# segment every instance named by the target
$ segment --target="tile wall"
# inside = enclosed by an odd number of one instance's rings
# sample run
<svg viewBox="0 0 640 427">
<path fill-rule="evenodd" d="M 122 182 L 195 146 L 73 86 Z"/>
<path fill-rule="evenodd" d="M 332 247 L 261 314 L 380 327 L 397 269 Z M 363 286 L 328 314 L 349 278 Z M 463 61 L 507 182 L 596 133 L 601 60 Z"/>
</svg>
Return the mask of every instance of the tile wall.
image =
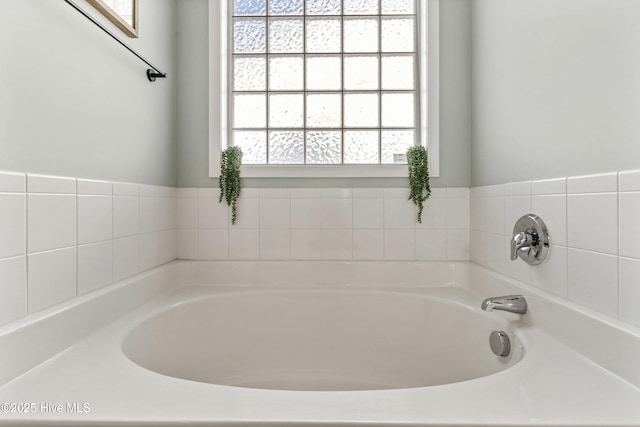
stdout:
<svg viewBox="0 0 640 427">
<path fill-rule="evenodd" d="M 563 178 L 472 188 L 471 193 L 471 257 L 472 261 L 525 282 L 555 295 L 640 327 L 640 231 L 640 171 L 625 172 Z M 509 260 L 509 245 L 514 224 L 519 217 L 528 213 L 538 214 L 546 224 L 551 238 L 551 249 L 547 260 L 541 265 L 532 267 L 519 260 Z"/>
<path fill-rule="evenodd" d="M 16 173 L 0 172 L 0 325 L 105 286 L 176 258 L 176 208 L 174 188 Z"/>
<path fill-rule="evenodd" d="M 182 259 L 228 259 L 239 260 L 246 259 L 285 260 L 290 259 L 321 260 L 469 260 L 469 188 L 434 189 L 426 204 L 421 225 L 416 222 L 416 211 L 412 202 L 408 201 L 408 189 L 385 188 L 263 189 L 244 188 L 238 204 L 238 222 L 231 226 L 229 207 L 218 202 L 219 190 L 207 188 L 181 188 L 177 190 L 178 204 L 178 257 Z"/>
</svg>

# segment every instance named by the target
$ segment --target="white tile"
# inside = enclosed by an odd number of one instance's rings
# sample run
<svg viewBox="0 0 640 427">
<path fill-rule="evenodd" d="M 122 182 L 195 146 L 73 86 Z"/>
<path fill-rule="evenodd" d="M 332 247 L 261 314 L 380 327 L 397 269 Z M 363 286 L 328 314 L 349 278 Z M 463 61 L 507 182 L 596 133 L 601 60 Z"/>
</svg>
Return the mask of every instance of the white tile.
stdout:
<svg viewBox="0 0 640 427">
<path fill-rule="evenodd" d="M 198 188 L 177 188 L 176 193 L 176 197 L 179 198 L 198 198 Z"/>
<path fill-rule="evenodd" d="M 78 196 L 78 244 L 84 244 L 102 241 L 113 238 L 112 226 L 113 228 L 113 210 L 112 197 L 108 196 Z"/>
<path fill-rule="evenodd" d="M 198 188 L 198 197 L 201 198 L 214 198 L 219 201 L 220 192 L 219 188 Z"/>
<path fill-rule="evenodd" d="M 128 183 L 114 182 L 113 185 L 113 196 L 132 196 L 138 197 L 140 194 L 139 185 L 137 184 Z"/>
<path fill-rule="evenodd" d="M 322 200 L 322 227 L 325 229 L 351 229 L 353 224 L 353 202 L 351 198 L 326 198 Z"/>
<path fill-rule="evenodd" d="M 78 246 L 78 294 L 82 295 L 110 284 L 113 280 L 113 249 L 112 240 L 108 241 L 89 245 Z"/>
<path fill-rule="evenodd" d="M 77 179 L 77 194 L 82 195 L 95 195 L 112 196 L 113 192 L 113 184 L 108 181 L 87 180 L 81 179 Z"/>
<path fill-rule="evenodd" d="M 618 257 L 592 252 L 578 250 L 569 248 L 568 253 L 568 294 L 569 300 L 618 318 Z"/>
<path fill-rule="evenodd" d="M 384 229 L 384 260 L 416 260 L 416 233 L 414 230 L 398 229 Z"/>
<path fill-rule="evenodd" d="M 323 188 L 291 188 L 290 191 L 290 197 L 293 198 L 321 199 L 323 194 Z"/>
<path fill-rule="evenodd" d="M 630 323 L 640 327 L 640 261 L 624 258 L 620 258 L 620 301 L 619 314 L 620 320 Z"/>
<path fill-rule="evenodd" d="M 198 258 L 204 260 L 223 260 L 229 258 L 229 230 L 225 229 L 208 229 L 204 230 L 200 229 L 198 237 Z"/>
<path fill-rule="evenodd" d="M 384 198 L 384 190 L 381 188 L 353 188 L 353 198 Z"/>
<path fill-rule="evenodd" d="M 410 192 L 409 188 L 384 188 L 384 198 L 392 198 L 396 199 L 398 198 L 407 200 L 409 198 Z"/>
<path fill-rule="evenodd" d="M 619 193 L 619 222 L 620 256 L 629 257 L 640 259 L 640 193 Z"/>
<path fill-rule="evenodd" d="M 486 253 L 485 249 L 486 245 L 486 233 L 480 231 L 472 230 L 470 232 L 470 260 L 482 266 L 486 266 Z"/>
<path fill-rule="evenodd" d="M 357 230 L 353 230 L 353 260 L 380 260 L 384 259 L 384 232 L 382 229 L 370 230 Z"/>
<path fill-rule="evenodd" d="M 139 235 L 139 268 L 140 272 L 149 270 L 162 264 L 161 245 L 161 232 L 153 232 Z"/>
<path fill-rule="evenodd" d="M 382 229 L 384 226 L 384 206 L 382 198 L 353 198 L 353 229 Z"/>
<path fill-rule="evenodd" d="M 4 324 L 22 317 L 27 314 L 27 294 L 26 271 L 26 256 L 17 257 L 0 260 L 0 325 Z"/>
<path fill-rule="evenodd" d="M 164 197 L 168 195 L 169 190 L 165 187 L 161 186 L 149 185 L 139 185 L 139 195 L 142 197 Z"/>
<path fill-rule="evenodd" d="M 503 273 L 508 276 L 518 280 L 527 284 L 532 284 L 533 267 L 528 264 L 519 258 L 515 260 L 511 260 L 510 245 L 511 238 L 508 236 L 504 236 L 504 244 L 505 250 L 504 252 L 505 256 Z"/>
<path fill-rule="evenodd" d="M 231 221 L 233 216 L 229 214 L 229 221 L 228 225 L 231 227 L 240 228 L 260 228 L 260 204 L 261 202 L 259 198 L 243 198 L 238 200 L 237 205 L 237 214 L 236 223 L 232 225 Z"/>
<path fill-rule="evenodd" d="M 296 229 L 320 229 L 322 226 L 322 199 L 316 198 L 318 199 L 291 199 L 291 228 Z"/>
<path fill-rule="evenodd" d="M 62 177 L 39 175 L 27 174 L 27 191 L 30 193 L 44 193 L 67 194 L 76 194 L 76 178 L 70 178 Z"/>
<path fill-rule="evenodd" d="M 486 230 L 488 233 L 499 234 L 503 234 L 505 227 L 505 197 L 489 197 L 484 200 L 486 200 L 485 223 Z"/>
<path fill-rule="evenodd" d="M 338 260 L 352 259 L 352 230 L 340 230 L 322 229 L 322 241 L 323 249 L 322 253 L 323 259 Z"/>
<path fill-rule="evenodd" d="M 260 196 L 260 189 L 258 188 L 241 188 L 240 198 L 244 199 L 249 198 L 259 198 Z"/>
<path fill-rule="evenodd" d="M 24 173 L 0 172 L 0 192 L 15 192 L 26 193 L 26 176 Z"/>
<path fill-rule="evenodd" d="M 350 188 L 322 188 L 322 198 L 351 198 L 353 195 L 353 190 Z"/>
<path fill-rule="evenodd" d="M 567 194 L 593 193 L 616 192 L 617 188 L 618 173 L 607 173 L 605 174 L 600 174 L 571 177 L 567 178 Z"/>
<path fill-rule="evenodd" d="M 160 258 L 163 264 L 177 259 L 177 230 L 173 229 L 171 230 L 165 230 L 160 233 Z"/>
<path fill-rule="evenodd" d="M 496 185 L 490 185 L 486 186 L 474 187 L 473 192 L 473 196 L 481 198 L 486 197 L 504 197 L 505 193 L 505 188 L 504 184 L 500 184 Z"/>
<path fill-rule="evenodd" d="M 198 259 L 198 229 L 181 229 L 177 231 L 177 259 Z"/>
<path fill-rule="evenodd" d="M 287 229 L 291 228 L 291 199 L 287 198 L 266 198 L 260 200 L 260 229 Z"/>
<path fill-rule="evenodd" d="M 114 240 L 113 241 L 113 280 L 118 281 L 132 276 L 136 274 L 140 271 L 139 248 L 140 248 L 138 235 Z"/>
<path fill-rule="evenodd" d="M 28 214 L 27 218 L 28 240 L 28 249 L 29 253 L 37 252 L 67 247 L 76 245 L 77 212 L 75 195 L 51 195 L 29 194 L 28 199 Z"/>
<path fill-rule="evenodd" d="M 218 199 L 210 198 L 199 198 L 198 203 L 198 225 L 200 229 L 223 229 L 227 228 L 230 220 L 231 207 L 228 206 L 225 201 L 219 203 Z"/>
<path fill-rule="evenodd" d="M 531 195 L 531 181 L 525 181 L 523 182 L 518 182 L 505 184 L 505 196 L 527 196 Z"/>
<path fill-rule="evenodd" d="M 567 275 L 568 273 L 567 248 L 563 246 L 552 245 L 547 257 L 543 263 L 533 268 L 533 273 L 532 278 L 534 286 L 543 290 L 564 298 L 568 298 L 568 288 Z"/>
<path fill-rule="evenodd" d="M 70 299 L 76 296 L 76 247 L 28 255 L 28 312 L 32 313 Z"/>
<path fill-rule="evenodd" d="M 535 181 L 532 182 L 532 195 L 542 195 L 567 194 L 567 178 L 554 178 L 556 179 L 551 179 Z"/>
<path fill-rule="evenodd" d="M 567 197 L 564 193 L 557 195 L 537 195 L 532 197 L 532 212 L 540 217 L 544 222 L 549 233 L 551 244 L 563 246 L 567 246 Z"/>
<path fill-rule="evenodd" d="M 229 259 L 239 260 L 246 259 L 259 259 L 260 239 L 259 229 L 241 229 L 231 228 L 229 231 Z"/>
<path fill-rule="evenodd" d="M 476 198 L 472 197 L 470 200 L 470 230 L 484 231 L 484 214 L 486 203 L 486 198 Z"/>
<path fill-rule="evenodd" d="M 628 171 L 623 171 L 619 173 L 619 192 L 640 191 L 640 170 L 632 170 Z"/>
<path fill-rule="evenodd" d="M 322 231 L 318 229 L 302 230 L 304 229 L 295 229 L 291 231 L 291 259 L 316 260 L 322 259 Z"/>
<path fill-rule="evenodd" d="M 448 188 L 447 189 L 447 197 L 450 198 L 470 198 L 470 188 L 466 187 L 450 187 Z"/>
<path fill-rule="evenodd" d="M 0 194 L 0 258 L 5 258 L 26 254 L 26 196 L 23 194 Z"/>
<path fill-rule="evenodd" d="M 443 261 L 447 259 L 447 234 L 446 230 L 435 229 L 431 230 L 426 229 L 424 230 L 416 230 L 416 250 L 415 259 L 429 261 Z"/>
<path fill-rule="evenodd" d="M 176 200 L 178 199 L 167 197 L 162 197 L 160 203 L 161 213 L 161 230 L 169 230 L 177 228 L 177 209 Z"/>
<path fill-rule="evenodd" d="M 506 236 L 512 236 L 514 226 L 518 219 L 524 215 L 531 213 L 532 208 L 531 205 L 531 196 L 507 196 L 505 199 L 505 225 L 503 233 Z"/>
<path fill-rule="evenodd" d="M 485 244 L 486 258 L 485 262 L 487 267 L 501 273 L 505 273 L 505 262 L 507 249 L 504 236 L 495 234 L 487 233 L 484 240 Z"/>
<path fill-rule="evenodd" d="M 317 229 L 322 228 L 322 199 L 291 199 L 291 228 L 296 229 Z"/>
<path fill-rule="evenodd" d="M 118 238 L 135 235 L 139 234 L 139 198 L 132 196 L 115 196 L 113 199 L 113 237 Z"/>
<path fill-rule="evenodd" d="M 177 206 L 177 225 L 178 229 L 198 229 L 198 198 L 179 198 L 176 200 Z"/>
<path fill-rule="evenodd" d="M 431 188 L 431 193 L 429 197 L 429 198 L 433 199 L 442 198 L 446 198 L 447 196 L 447 189 L 445 188 Z"/>
<path fill-rule="evenodd" d="M 416 222 L 415 225 L 417 229 L 434 228 L 438 228 L 443 229 L 447 227 L 447 199 L 443 198 L 430 198 L 424 202 L 424 207 L 421 219 L 421 223 Z M 417 214 L 417 207 L 416 209 L 416 216 Z"/>
<path fill-rule="evenodd" d="M 448 229 L 469 229 L 470 225 L 470 198 L 447 198 L 446 207 L 446 225 Z"/>
<path fill-rule="evenodd" d="M 291 259 L 291 232 L 287 229 L 260 229 L 260 259 L 281 260 Z"/>
<path fill-rule="evenodd" d="M 139 202 L 139 221 L 140 233 L 148 233 L 160 231 L 162 229 L 163 221 L 162 216 L 163 202 L 161 197 L 140 197 Z"/>
<path fill-rule="evenodd" d="M 289 188 L 260 188 L 260 198 L 267 198 L 286 199 L 290 198 L 291 192 Z"/>
<path fill-rule="evenodd" d="M 410 200 L 395 198 L 384 198 L 384 227 L 387 229 L 415 229 L 417 222 L 417 214 L 415 205 Z"/>
<path fill-rule="evenodd" d="M 446 231 L 447 245 L 446 259 L 448 260 L 463 261 L 470 260 L 470 233 L 468 229 L 465 230 L 461 229 L 450 229 Z"/>
<path fill-rule="evenodd" d="M 568 196 L 568 247 L 576 248 L 617 255 L 618 251 L 618 196 L 616 192 L 609 194 L 585 194 Z"/>
</svg>

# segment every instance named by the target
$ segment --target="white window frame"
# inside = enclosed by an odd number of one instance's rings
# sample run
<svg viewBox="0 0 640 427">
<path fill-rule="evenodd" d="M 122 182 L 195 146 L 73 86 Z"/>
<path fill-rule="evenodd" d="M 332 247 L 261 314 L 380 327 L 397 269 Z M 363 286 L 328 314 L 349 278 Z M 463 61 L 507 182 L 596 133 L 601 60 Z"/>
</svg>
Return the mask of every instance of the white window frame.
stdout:
<svg viewBox="0 0 640 427">
<path fill-rule="evenodd" d="M 209 0 L 209 176 L 214 178 L 219 176 L 220 153 L 227 147 L 229 139 L 228 116 L 228 71 L 229 63 L 228 40 L 228 19 L 227 0 Z M 439 20 L 439 0 L 419 0 L 420 27 L 420 119 L 419 128 L 421 144 L 428 148 L 430 176 L 439 177 Z M 335 178 L 375 177 L 405 177 L 407 173 L 407 165 L 388 165 L 243 165 L 241 169 L 242 176 L 248 178 L 298 178 L 328 177 Z M 427 69 L 427 74 L 421 71 Z"/>
</svg>

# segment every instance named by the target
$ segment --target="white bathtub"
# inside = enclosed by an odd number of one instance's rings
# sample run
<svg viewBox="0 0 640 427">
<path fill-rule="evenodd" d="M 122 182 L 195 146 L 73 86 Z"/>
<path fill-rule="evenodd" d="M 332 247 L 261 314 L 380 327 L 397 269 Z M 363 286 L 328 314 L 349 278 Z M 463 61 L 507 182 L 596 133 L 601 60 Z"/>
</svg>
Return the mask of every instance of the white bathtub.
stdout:
<svg viewBox="0 0 640 427">
<path fill-rule="evenodd" d="M 356 426 L 402 425 L 421 426 L 640 426 L 640 335 L 636 329 L 538 294 L 535 290 L 469 263 L 207 262 L 176 262 L 1 330 L 0 379 L 0 403 L 9 403 L 0 414 L 3 425 L 81 425 L 171 426 L 181 423 L 199 426 Z M 529 313 L 523 316 L 502 312 L 483 312 L 478 308 L 483 297 L 522 292 L 529 302 Z M 491 353 L 487 339 L 492 330 L 505 330 L 513 343 L 511 356 L 502 358 Z"/>
</svg>

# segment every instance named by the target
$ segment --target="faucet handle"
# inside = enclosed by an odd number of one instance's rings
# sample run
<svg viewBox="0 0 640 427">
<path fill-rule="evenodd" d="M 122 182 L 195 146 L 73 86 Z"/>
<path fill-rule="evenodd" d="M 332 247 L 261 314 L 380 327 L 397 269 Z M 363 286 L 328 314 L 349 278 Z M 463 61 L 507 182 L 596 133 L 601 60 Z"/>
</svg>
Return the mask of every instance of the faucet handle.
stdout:
<svg viewBox="0 0 640 427">
<path fill-rule="evenodd" d="M 530 265 L 539 265 L 544 261 L 548 253 L 550 244 L 549 235 L 546 226 L 540 217 L 534 214 L 527 214 L 518 219 L 513 230 L 513 237 L 510 243 L 510 259 L 515 260 L 519 257 L 524 261 Z"/>
</svg>

